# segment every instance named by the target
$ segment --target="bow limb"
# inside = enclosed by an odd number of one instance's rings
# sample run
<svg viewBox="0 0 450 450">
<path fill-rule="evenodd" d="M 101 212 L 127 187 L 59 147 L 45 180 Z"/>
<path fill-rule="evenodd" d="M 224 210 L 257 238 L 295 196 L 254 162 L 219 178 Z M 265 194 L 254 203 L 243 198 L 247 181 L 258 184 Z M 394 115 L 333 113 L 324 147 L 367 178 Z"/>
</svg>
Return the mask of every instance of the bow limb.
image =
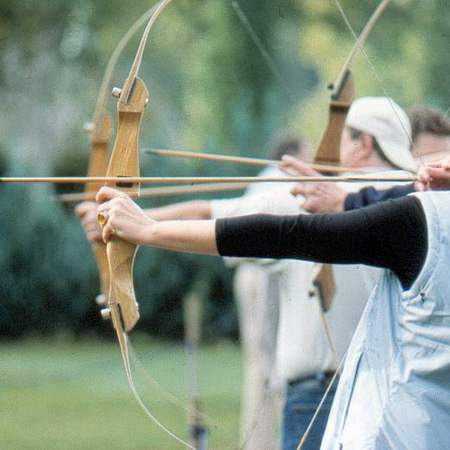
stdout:
<svg viewBox="0 0 450 450">
<path fill-rule="evenodd" d="M 208 431 L 204 424 L 202 419 L 201 404 L 198 380 L 198 361 L 199 349 L 201 338 L 202 316 L 202 285 L 198 282 L 192 291 L 187 294 L 183 301 L 184 311 L 185 337 L 186 361 L 188 372 L 188 382 L 189 410 L 188 423 L 191 442 L 194 447 L 199 450 L 207 450 Z"/>
<path fill-rule="evenodd" d="M 159 4 L 156 4 L 148 10 L 136 20 L 121 39 L 113 51 L 106 67 L 101 84 L 96 104 L 92 121 L 95 131 L 97 123 L 101 122 L 101 117 L 107 109 L 107 101 L 109 97 L 111 80 L 114 69 L 123 51 L 130 40 L 134 37 L 137 32 L 149 19 L 154 13 Z M 105 169 L 102 175 L 106 173 L 107 165 L 107 159 L 105 162 Z"/>
<path fill-rule="evenodd" d="M 88 177 L 103 176 L 106 172 L 108 160 L 108 147 L 112 131 L 110 115 L 105 111 L 102 115 L 97 116 L 96 121 L 93 125 L 90 124 L 84 127 L 90 132 L 90 147 L 91 147 L 88 171 Z M 93 242 L 90 246 L 96 262 L 100 277 L 100 294 L 96 299 L 97 303 L 101 305 L 106 303 L 106 297 L 109 286 L 109 271 L 106 250 L 106 245 L 102 242 Z M 102 185 L 98 182 L 86 183 L 85 194 L 95 194 Z"/>
<path fill-rule="evenodd" d="M 314 163 L 321 164 L 331 164 L 335 165 L 340 163 L 340 145 L 342 133 L 344 128 L 347 115 L 353 101 L 355 93 L 353 78 L 351 71 L 351 66 L 356 55 L 363 47 L 375 25 L 387 7 L 391 0 L 382 0 L 377 7 L 362 30 L 346 60 L 342 67 L 337 79 L 330 87 L 332 91 L 329 108 L 329 119 L 328 124 L 317 148 L 314 159 Z M 325 312 L 330 308 L 336 290 L 334 277 L 331 266 L 321 264 L 316 267 L 313 283 L 317 287 L 321 301 L 322 311 Z"/>
<path fill-rule="evenodd" d="M 333 88 L 329 106 L 329 120 L 315 153 L 314 164 L 340 165 L 340 145 L 342 132 L 344 128 L 347 115 L 354 98 L 354 83 L 349 67 L 352 58 L 344 64 L 343 75 L 339 76 L 336 83 Z M 332 266 L 327 264 L 315 264 L 313 279 L 313 284 L 317 291 L 320 304 L 320 310 L 325 330 L 332 350 L 336 360 L 335 346 L 332 340 L 324 313 L 330 308 L 336 292 L 336 286 Z"/>
<path fill-rule="evenodd" d="M 338 0 L 334 0 L 335 3 L 339 11 L 343 18 L 345 23 L 351 34 L 354 38 L 356 42 L 354 47 L 359 49 L 365 58 L 381 90 L 386 98 L 388 98 L 390 106 L 393 112 L 396 117 L 403 132 L 410 143 L 411 147 L 414 148 L 414 143 L 410 134 L 404 124 L 400 118 L 398 113 L 394 107 L 393 103 L 388 94 L 375 67 L 364 48 L 360 42 L 360 39 L 355 32 L 342 6 Z M 382 0 L 377 9 L 383 11 L 386 7 L 390 0 Z"/>
<path fill-rule="evenodd" d="M 340 164 L 340 144 L 342 132 L 345 125 L 346 117 L 354 98 L 355 92 L 351 66 L 356 55 L 363 47 L 375 25 L 387 7 L 391 0 L 382 0 L 377 7 L 361 32 L 342 67 L 336 81 L 329 86 L 332 90 L 329 108 L 329 119 L 327 127 L 322 137 L 315 153 L 314 162 L 321 164 Z"/>
</svg>

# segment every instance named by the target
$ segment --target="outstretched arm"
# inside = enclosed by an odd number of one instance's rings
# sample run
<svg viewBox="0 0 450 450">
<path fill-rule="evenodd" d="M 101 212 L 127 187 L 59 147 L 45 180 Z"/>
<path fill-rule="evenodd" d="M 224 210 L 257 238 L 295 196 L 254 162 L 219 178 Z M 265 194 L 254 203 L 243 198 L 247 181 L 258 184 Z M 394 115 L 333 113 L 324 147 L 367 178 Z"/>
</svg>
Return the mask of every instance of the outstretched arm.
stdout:
<svg viewBox="0 0 450 450">
<path fill-rule="evenodd" d="M 128 196 L 109 188 L 102 188 L 98 195 L 99 211 L 106 220 L 103 230 L 103 240 L 108 241 L 116 236 L 139 245 L 146 245 L 178 251 L 214 255 L 263 258 L 289 258 L 320 262 L 344 264 L 355 264 L 360 263 L 390 269 L 396 273 L 405 287 L 410 286 L 419 273 L 425 259 L 427 244 L 426 219 L 419 200 L 415 196 L 387 202 L 367 208 L 339 214 L 291 215 L 276 216 L 272 215 L 253 215 L 207 221 L 171 221 L 157 222 L 148 217 Z"/>
<path fill-rule="evenodd" d="M 146 209 L 145 213 L 151 218 L 158 221 L 167 220 L 198 220 L 202 219 L 204 220 L 212 218 L 212 214 L 210 201 L 206 200 L 195 200 L 193 201 L 187 201 L 161 207 Z"/>
<path fill-rule="evenodd" d="M 191 220 L 155 221 L 125 194 L 104 186 L 97 195 L 97 200 L 100 205 L 97 213 L 102 216 L 105 221 L 102 232 L 102 237 L 105 242 L 112 240 L 115 236 L 138 245 L 143 245 L 163 248 L 174 251 L 205 254 L 210 255 L 218 255 L 215 237 L 215 220 Z"/>
<path fill-rule="evenodd" d="M 207 219 L 211 219 L 212 214 L 210 201 L 197 200 L 193 201 L 182 202 L 158 208 L 152 208 L 144 210 L 145 214 L 150 218 L 157 221 L 172 220 L 185 220 L 189 219 L 194 220 Z M 98 241 L 102 241 L 102 231 L 97 219 L 97 202 L 86 201 L 76 206 L 75 211 L 79 218 L 85 232 L 87 239 L 92 242 Z"/>
</svg>

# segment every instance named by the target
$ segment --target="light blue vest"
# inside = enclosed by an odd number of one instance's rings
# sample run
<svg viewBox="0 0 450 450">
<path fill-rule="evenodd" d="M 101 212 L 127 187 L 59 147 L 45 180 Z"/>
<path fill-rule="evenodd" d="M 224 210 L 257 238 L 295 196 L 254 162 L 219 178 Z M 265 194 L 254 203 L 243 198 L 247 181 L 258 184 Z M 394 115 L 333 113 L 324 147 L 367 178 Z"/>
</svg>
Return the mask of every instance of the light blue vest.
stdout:
<svg viewBox="0 0 450 450">
<path fill-rule="evenodd" d="M 321 448 L 323 450 L 450 450 L 450 192 L 428 192 L 415 195 L 420 199 L 426 215 L 428 235 L 428 250 L 425 263 L 417 279 L 409 291 L 403 291 L 398 278 L 389 270 L 384 271 L 370 298 L 351 343 Z"/>
</svg>

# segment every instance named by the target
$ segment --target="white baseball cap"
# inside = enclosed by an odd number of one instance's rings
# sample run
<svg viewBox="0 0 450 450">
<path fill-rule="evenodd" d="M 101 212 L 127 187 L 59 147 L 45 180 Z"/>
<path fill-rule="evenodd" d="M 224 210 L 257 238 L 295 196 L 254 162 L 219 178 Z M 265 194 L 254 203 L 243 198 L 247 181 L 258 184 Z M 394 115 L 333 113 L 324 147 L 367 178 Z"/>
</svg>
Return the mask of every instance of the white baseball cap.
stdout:
<svg viewBox="0 0 450 450">
<path fill-rule="evenodd" d="M 394 102 L 391 98 L 383 97 L 362 97 L 353 102 L 346 119 L 346 125 L 357 130 L 370 134 L 375 138 L 381 149 L 385 158 L 394 166 L 404 170 L 415 172 L 418 166 L 411 153 L 411 125 L 408 117 L 404 110 Z"/>
</svg>

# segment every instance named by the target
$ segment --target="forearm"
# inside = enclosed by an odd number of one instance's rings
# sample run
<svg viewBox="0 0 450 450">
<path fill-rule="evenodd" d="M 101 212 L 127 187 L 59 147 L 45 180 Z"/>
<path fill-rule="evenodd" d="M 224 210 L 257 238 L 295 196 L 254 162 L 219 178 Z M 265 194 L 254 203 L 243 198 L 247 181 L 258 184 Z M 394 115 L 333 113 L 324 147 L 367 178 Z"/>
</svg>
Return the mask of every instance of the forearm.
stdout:
<svg viewBox="0 0 450 450">
<path fill-rule="evenodd" d="M 146 232 L 141 244 L 179 252 L 193 253 L 209 255 L 218 255 L 216 241 L 215 220 L 184 220 L 182 221 L 166 221 L 153 223 Z"/>
<path fill-rule="evenodd" d="M 409 285 L 418 273 L 423 263 L 426 252 L 426 224 L 423 211 L 417 199 L 412 197 L 384 203 L 355 211 L 337 214 L 321 214 L 288 216 L 256 215 L 218 220 L 216 226 L 217 251 L 223 256 L 274 258 L 291 258 L 317 262 L 345 264 L 366 264 L 393 270 L 405 286 Z"/>
<path fill-rule="evenodd" d="M 145 214 L 154 220 L 159 221 L 182 220 L 211 219 L 211 209 L 210 202 L 205 200 L 205 201 L 200 200 L 196 201 L 183 202 L 158 208 L 153 208 L 145 210 Z"/>
</svg>

